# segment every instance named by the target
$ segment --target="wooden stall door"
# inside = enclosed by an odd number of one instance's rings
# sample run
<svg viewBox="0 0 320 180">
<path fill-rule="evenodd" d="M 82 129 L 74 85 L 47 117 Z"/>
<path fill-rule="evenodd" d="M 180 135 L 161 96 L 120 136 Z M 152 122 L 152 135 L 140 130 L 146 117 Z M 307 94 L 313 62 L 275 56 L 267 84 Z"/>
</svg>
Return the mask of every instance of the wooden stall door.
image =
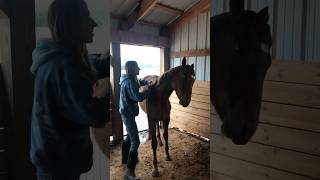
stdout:
<svg viewBox="0 0 320 180">
<path fill-rule="evenodd" d="M 228 139 L 222 136 L 220 130 L 221 122 L 213 111 L 211 121 L 212 126 L 211 133 L 211 178 L 216 180 L 225 179 L 240 180 L 238 179 L 253 180 L 287 179 L 294 180 L 303 180 L 320 179 L 320 77 L 320 63 L 308 63 L 289 61 L 280 61 L 274 60 L 267 74 L 264 86 L 263 99 L 261 110 L 260 121 L 255 134 L 251 140 L 245 145 L 235 145 Z"/>
</svg>

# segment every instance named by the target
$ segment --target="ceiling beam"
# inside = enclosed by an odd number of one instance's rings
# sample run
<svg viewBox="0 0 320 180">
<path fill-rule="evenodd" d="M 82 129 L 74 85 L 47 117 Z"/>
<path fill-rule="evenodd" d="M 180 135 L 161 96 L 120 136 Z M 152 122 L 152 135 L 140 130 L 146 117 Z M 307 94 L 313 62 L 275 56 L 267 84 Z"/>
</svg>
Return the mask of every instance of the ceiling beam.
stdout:
<svg viewBox="0 0 320 180">
<path fill-rule="evenodd" d="M 129 25 L 128 27 L 129 29 L 134 26 L 134 24 L 140 20 L 145 16 L 156 6 L 157 2 L 157 0 L 142 0 L 135 10 L 130 14 L 127 20 Z"/>
<path fill-rule="evenodd" d="M 158 3 L 155 5 L 155 9 L 165 12 L 172 14 L 181 15 L 182 15 L 184 11 L 179 9 L 168 6 L 163 4 Z"/>
<path fill-rule="evenodd" d="M 9 9 L 7 4 L 5 0 L 0 0 L 0 10 L 2 10 L 9 18 Z"/>
<path fill-rule="evenodd" d="M 210 54 L 210 49 L 202 49 L 198 50 L 191 50 L 185 51 L 175 52 L 171 52 L 171 58 L 175 58 L 188 57 L 203 56 L 209 56 Z"/>
<path fill-rule="evenodd" d="M 121 30 L 111 29 L 111 42 L 123 43 L 126 44 L 143 45 L 159 47 L 162 47 L 169 48 L 170 46 L 168 37 L 159 36 L 155 36 L 142 33 L 135 32 L 129 31 L 125 31 Z"/>
<path fill-rule="evenodd" d="M 179 26 L 189 21 L 191 18 L 196 16 L 202 13 L 206 12 L 210 10 L 210 0 L 201 0 L 184 13 L 178 18 L 174 21 L 168 25 L 168 26 L 170 30 L 171 31 L 175 29 Z"/>
</svg>

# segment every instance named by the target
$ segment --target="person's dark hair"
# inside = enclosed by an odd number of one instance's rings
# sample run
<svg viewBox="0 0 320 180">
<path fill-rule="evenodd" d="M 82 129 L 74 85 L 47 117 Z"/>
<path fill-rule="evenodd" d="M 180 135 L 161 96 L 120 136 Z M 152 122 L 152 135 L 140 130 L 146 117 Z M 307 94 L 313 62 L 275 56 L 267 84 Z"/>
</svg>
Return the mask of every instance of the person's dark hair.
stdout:
<svg viewBox="0 0 320 180">
<path fill-rule="evenodd" d="M 83 12 L 87 7 L 84 0 L 54 0 L 50 6 L 48 12 L 48 24 L 53 40 L 57 42 L 61 45 L 75 52 L 76 54 L 79 53 L 78 55 L 84 51 L 84 43 L 81 42 L 80 31 L 81 19 L 81 15 L 87 12 Z"/>
<path fill-rule="evenodd" d="M 134 68 L 139 65 L 137 63 L 136 61 L 127 61 L 125 64 L 125 69 L 128 75 L 134 75 Z"/>
</svg>

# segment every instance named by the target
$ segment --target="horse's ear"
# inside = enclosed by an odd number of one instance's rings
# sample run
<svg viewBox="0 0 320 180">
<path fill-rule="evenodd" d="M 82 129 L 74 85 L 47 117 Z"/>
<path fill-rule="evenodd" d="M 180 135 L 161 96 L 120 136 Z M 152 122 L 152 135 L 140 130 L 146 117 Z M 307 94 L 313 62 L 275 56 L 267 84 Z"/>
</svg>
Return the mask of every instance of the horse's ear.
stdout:
<svg viewBox="0 0 320 180">
<path fill-rule="evenodd" d="M 240 13 L 244 10 L 244 0 L 230 0 L 229 4 L 231 13 L 235 15 L 239 14 Z"/>
<path fill-rule="evenodd" d="M 186 66 L 186 57 L 184 57 L 182 61 L 182 66 Z"/>
<path fill-rule="evenodd" d="M 193 65 L 192 63 L 191 68 L 194 69 L 194 64 Z"/>
<path fill-rule="evenodd" d="M 258 12 L 258 16 L 260 21 L 264 23 L 268 23 L 269 17 L 268 11 L 269 7 L 268 6 L 264 8 Z"/>
</svg>

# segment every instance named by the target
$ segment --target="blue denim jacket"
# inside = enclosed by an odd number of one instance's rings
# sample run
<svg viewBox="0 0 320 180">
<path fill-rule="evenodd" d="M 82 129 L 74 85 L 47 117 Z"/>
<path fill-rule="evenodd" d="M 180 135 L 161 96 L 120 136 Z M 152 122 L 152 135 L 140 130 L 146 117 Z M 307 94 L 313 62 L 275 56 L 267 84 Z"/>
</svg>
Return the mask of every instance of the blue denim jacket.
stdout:
<svg viewBox="0 0 320 180">
<path fill-rule="evenodd" d="M 147 84 L 147 82 L 143 80 L 138 81 L 135 77 L 126 75 L 122 75 L 120 78 L 120 91 L 119 110 L 120 114 L 127 117 L 134 117 L 138 115 L 139 114 L 139 110 L 138 103 L 139 102 L 143 101 L 149 94 L 149 90 L 146 91 L 142 93 L 139 92 L 139 86 L 143 86 Z"/>
</svg>

